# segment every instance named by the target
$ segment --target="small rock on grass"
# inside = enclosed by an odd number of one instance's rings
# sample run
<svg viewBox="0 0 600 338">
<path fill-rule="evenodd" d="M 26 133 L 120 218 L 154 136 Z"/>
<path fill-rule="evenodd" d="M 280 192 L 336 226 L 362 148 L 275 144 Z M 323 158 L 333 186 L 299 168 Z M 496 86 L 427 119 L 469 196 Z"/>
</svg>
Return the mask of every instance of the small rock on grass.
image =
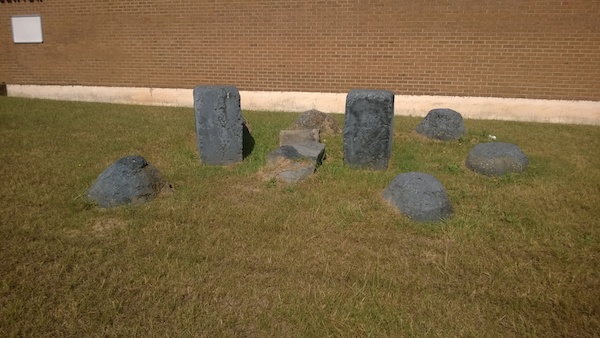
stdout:
<svg viewBox="0 0 600 338">
<path fill-rule="evenodd" d="M 429 174 L 417 172 L 410 172 L 397 175 L 385 189 L 382 193 L 383 198 L 390 203 L 403 214 L 416 221 L 423 222 L 439 221 L 449 217 L 452 213 L 452 208 L 446 192 L 441 182 L 433 176 Z"/>
<path fill-rule="evenodd" d="M 468 168 L 478 173 L 488 176 L 501 176 L 508 173 L 520 173 L 524 171 L 529 162 L 527 156 L 523 153 L 519 147 L 513 144 L 500 142 L 478 144 L 470 150 L 465 163 Z"/>
<path fill-rule="evenodd" d="M 458 139 L 464 136 L 465 130 L 463 119 L 461 114 L 451 109 L 432 109 L 416 128 L 416 132 L 432 139 L 436 139 L 444 141 L 449 141 Z"/>
<path fill-rule="evenodd" d="M 147 202 L 153 199 L 161 193 L 169 193 L 172 189 L 171 185 L 156 168 L 145 160 L 142 156 L 136 155 L 131 155 L 119 159 L 106 169 L 100 174 L 87 192 L 87 198 L 102 208 L 109 208 L 127 204 L 138 204 Z"/>
<path fill-rule="evenodd" d="M 342 130 L 338 122 L 327 114 L 317 110 L 313 109 L 304 112 L 298 117 L 292 125 L 292 129 L 318 129 L 320 133 L 331 134 L 339 134 Z"/>
<path fill-rule="evenodd" d="M 285 183 L 296 183 L 301 181 L 312 175 L 318 166 L 322 163 L 325 152 L 325 148 L 324 144 L 312 141 L 305 141 L 288 145 L 284 145 L 267 155 L 267 165 L 265 169 L 266 175 L 269 179 L 274 178 Z"/>
</svg>

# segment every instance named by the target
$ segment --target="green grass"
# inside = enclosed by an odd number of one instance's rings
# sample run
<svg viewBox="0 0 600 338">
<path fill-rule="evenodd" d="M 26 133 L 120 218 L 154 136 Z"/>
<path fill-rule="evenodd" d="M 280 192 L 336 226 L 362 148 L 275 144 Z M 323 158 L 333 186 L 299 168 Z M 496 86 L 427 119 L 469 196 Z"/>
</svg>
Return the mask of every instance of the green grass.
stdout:
<svg viewBox="0 0 600 338">
<path fill-rule="evenodd" d="M 341 136 L 324 136 L 327 158 L 314 176 L 301 184 L 288 186 L 261 179 L 259 174 L 267 153 L 277 147 L 279 130 L 287 128 L 298 114 L 243 111 L 257 145 L 243 163 L 224 168 L 200 165 L 196 146 L 193 109 L 32 100 L 0 97 L 0 336 L 247 337 L 365 337 L 501 337 L 552 336 L 597 337 L 600 329 L 600 126 L 586 126 L 466 120 L 468 135 L 459 142 L 446 143 L 428 140 L 413 133 L 419 118 L 396 117 L 393 156 L 388 170 L 381 173 L 344 168 Z M 174 194 L 141 205 L 102 210 L 87 202 L 84 195 L 96 176 L 117 158 L 138 153 L 158 168 L 174 186 Z M 440 223 L 422 224 L 410 221 L 383 203 L 379 195 L 397 173 L 420 170 L 436 176 L 446 187 L 455 211 L 453 217 Z M 525 173 L 492 178 L 475 174 L 466 168 L 463 162 L 472 145 L 488 141 L 487 134 L 518 145 L 531 160 Z"/>
</svg>

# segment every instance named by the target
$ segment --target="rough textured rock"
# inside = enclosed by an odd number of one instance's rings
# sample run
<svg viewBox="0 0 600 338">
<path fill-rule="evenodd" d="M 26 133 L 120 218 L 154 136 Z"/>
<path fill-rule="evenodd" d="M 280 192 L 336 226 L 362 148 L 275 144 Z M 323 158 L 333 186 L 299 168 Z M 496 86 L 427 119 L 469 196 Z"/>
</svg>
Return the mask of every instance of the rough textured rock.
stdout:
<svg viewBox="0 0 600 338">
<path fill-rule="evenodd" d="M 243 157 L 244 137 L 249 135 L 249 130 L 244 128 L 245 121 L 242 117 L 240 106 L 240 97 L 238 89 L 232 86 L 196 86 L 193 91 L 194 97 L 196 128 L 200 158 L 203 163 L 211 165 L 227 165 L 242 161 Z"/>
<path fill-rule="evenodd" d="M 394 94 L 389 91 L 367 90 L 353 90 L 347 94 L 343 139 L 344 163 L 349 166 L 361 169 L 385 170 L 387 168 L 391 153 L 393 138 L 394 104 Z"/>
<path fill-rule="evenodd" d="M 275 179 L 281 182 L 288 183 L 297 183 L 304 180 L 314 174 L 316 168 L 315 168 L 314 164 L 305 162 L 282 162 L 278 168 L 273 171 Z"/>
<path fill-rule="evenodd" d="M 417 133 L 421 134 L 429 138 L 445 141 L 455 140 L 464 136 L 465 132 L 464 122 L 461 114 L 451 109 L 432 109 L 416 128 Z"/>
<path fill-rule="evenodd" d="M 470 150 L 465 163 L 468 168 L 476 172 L 489 176 L 500 176 L 509 173 L 519 173 L 524 171 L 529 162 L 527 156 L 523 153 L 519 147 L 513 144 L 500 142 L 478 144 Z"/>
<path fill-rule="evenodd" d="M 171 190 L 171 186 L 154 166 L 150 164 L 142 157 L 138 155 L 133 155 L 121 158 L 115 162 L 100 174 L 87 192 L 87 198 L 101 207 L 108 208 L 126 204 L 137 204 L 146 202 L 152 200 L 161 192 L 167 192 Z"/>
<path fill-rule="evenodd" d="M 410 172 L 397 175 L 382 193 L 383 197 L 401 212 L 413 220 L 421 222 L 438 221 L 449 217 L 452 213 L 452 208 L 446 192 L 442 184 L 433 176 L 429 174 L 416 172 Z"/>
<path fill-rule="evenodd" d="M 279 144 L 280 146 L 292 144 L 305 141 L 309 141 L 320 142 L 319 129 L 300 129 L 296 130 L 280 130 L 280 140 Z"/>
<path fill-rule="evenodd" d="M 312 110 L 304 111 L 296 120 L 292 125 L 292 129 L 318 129 L 322 133 L 330 134 L 335 133 L 341 133 L 341 129 L 337 121 L 331 117 L 327 114 L 317 110 Z"/>
<path fill-rule="evenodd" d="M 305 141 L 288 145 L 284 145 L 267 155 L 267 163 L 266 170 L 268 178 L 275 178 L 280 181 L 287 183 L 296 183 L 312 175 L 316 169 L 322 162 L 325 152 L 325 148 L 324 144 L 312 141 Z"/>
<path fill-rule="evenodd" d="M 306 141 L 293 144 L 281 146 L 281 147 L 272 152 L 267 155 L 267 166 L 278 164 L 277 163 L 281 160 L 298 160 L 303 159 L 308 160 L 317 166 L 321 164 L 325 153 L 325 146 L 324 144 L 312 141 Z"/>
</svg>

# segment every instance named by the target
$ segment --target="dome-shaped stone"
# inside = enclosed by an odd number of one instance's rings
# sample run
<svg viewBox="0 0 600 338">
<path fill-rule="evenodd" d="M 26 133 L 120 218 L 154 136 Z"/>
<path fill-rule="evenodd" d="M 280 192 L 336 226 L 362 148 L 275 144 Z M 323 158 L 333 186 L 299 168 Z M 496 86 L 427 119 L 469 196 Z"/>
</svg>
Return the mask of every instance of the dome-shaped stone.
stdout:
<svg viewBox="0 0 600 338">
<path fill-rule="evenodd" d="M 468 168 L 483 175 L 492 176 L 500 176 L 509 173 L 519 173 L 524 171 L 529 162 L 527 156 L 523 153 L 519 147 L 513 144 L 500 142 L 495 142 L 491 143 L 485 143 L 476 145 L 470 150 L 465 163 Z"/>
<path fill-rule="evenodd" d="M 464 136 L 465 130 L 463 119 L 461 114 L 451 109 L 432 109 L 416 128 L 416 132 L 430 138 L 445 141 L 455 140 Z"/>
<path fill-rule="evenodd" d="M 122 157 L 116 161 L 99 175 L 89 190 L 87 194 L 88 199 L 103 208 L 109 208 L 127 204 L 137 204 L 146 202 L 155 198 L 163 189 L 170 190 L 171 186 L 163 177 L 159 171 L 142 157 L 137 155 Z"/>
<path fill-rule="evenodd" d="M 417 172 L 410 172 L 397 175 L 382 193 L 382 196 L 402 213 L 406 215 L 413 220 L 422 222 L 433 221 L 438 221 L 448 217 L 452 214 L 452 208 L 446 192 L 441 182 L 433 176 L 429 174 Z"/>
</svg>

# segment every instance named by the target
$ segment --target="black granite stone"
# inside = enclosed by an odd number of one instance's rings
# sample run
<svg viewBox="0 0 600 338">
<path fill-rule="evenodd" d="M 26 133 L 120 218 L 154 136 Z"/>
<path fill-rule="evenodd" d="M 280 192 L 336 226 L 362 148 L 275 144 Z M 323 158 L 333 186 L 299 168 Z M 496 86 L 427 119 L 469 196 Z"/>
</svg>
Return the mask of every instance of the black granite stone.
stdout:
<svg viewBox="0 0 600 338">
<path fill-rule="evenodd" d="M 194 90 L 194 98 L 196 129 L 200 158 L 203 163 L 211 165 L 226 165 L 235 163 L 243 160 L 244 137 L 248 140 L 248 135 L 244 136 L 244 126 L 245 122 L 241 114 L 239 90 L 233 86 L 196 86 Z"/>
<path fill-rule="evenodd" d="M 394 95 L 391 91 L 369 90 L 353 90 L 347 95 L 343 137 L 344 164 L 348 166 L 359 169 L 383 170 L 387 169 L 391 153 L 393 138 L 394 104 Z"/>
</svg>

